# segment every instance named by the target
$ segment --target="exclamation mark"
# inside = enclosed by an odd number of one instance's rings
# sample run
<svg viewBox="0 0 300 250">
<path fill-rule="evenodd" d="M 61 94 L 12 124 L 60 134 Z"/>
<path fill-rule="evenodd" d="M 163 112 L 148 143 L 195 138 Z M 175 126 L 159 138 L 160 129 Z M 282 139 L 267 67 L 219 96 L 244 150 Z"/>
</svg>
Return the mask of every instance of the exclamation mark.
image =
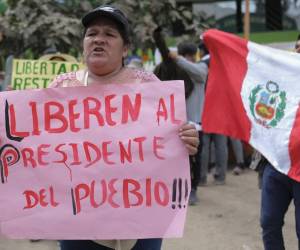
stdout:
<svg viewBox="0 0 300 250">
<path fill-rule="evenodd" d="M 179 202 L 178 206 L 181 210 L 182 205 L 181 207 L 182 193 L 182 180 L 180 177 L 179 180 L 178 184 L 179 190 L 179 197 L 178 198 Z"/>
<path fill-rule="evenodd" d="M 177 179 L 174 179 L 173 181 L 172 196 L 172 209 L 175 209 L 176 205 L 175 205 L 177 194 Z"/>
<path fill-rule="evenodd" d="M 1 175 L 1 182 L 4 183 L 5 183 L 4 176 L 4 171 L 1 159 L 0 161 Z"/>
<path fill-rule="evenodd" d="M 74 193 L 73 188 L 71 188 L 71 192 L 72 202 L 73 211 L 73 215 L 76 215 L 76 208 L 75 204 Z"/>
<path fill-rule="evenodd" d="M 185 179 L 185 202 L 184 209 L 186 207 L 188 194 L 188 181 L 189 180 Z"/>
</svg>

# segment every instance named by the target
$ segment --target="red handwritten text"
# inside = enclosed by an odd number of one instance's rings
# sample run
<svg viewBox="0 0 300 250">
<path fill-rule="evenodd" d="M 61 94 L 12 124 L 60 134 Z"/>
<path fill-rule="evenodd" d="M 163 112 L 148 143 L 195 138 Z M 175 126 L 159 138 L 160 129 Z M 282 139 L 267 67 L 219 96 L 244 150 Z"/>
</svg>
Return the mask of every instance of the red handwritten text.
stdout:
<svg viewBox="0 0 300 250">
<path fill-rule="evenodd" d="M 105 205 L 111 206 L 113 208 L 121 208 L 119 207 L 128 208 L 137 207 L 141 206 L 150 207 L 155 205 L 164 207 L 168 205 L 170 200 L 169 190 L 166 184 L 161 181 L 154 181 L 149 178 L 143 181 L 132 179 L 125 179 L 121 180 L 117 179 L 95 181 L 94 180 L 89 183 L 81 183 L 75 186 L 74 190 L 73 203 L 75 207 L 76 214 L 81 213 L 83 205 L 86 207 L 98 208 Z M 121 186 L 121 190 L 116 189 Z"/>
<path fill-rule="evenodd" d="M 119 96 L 113 95 L 104 96 L 104 101 L 93 97 L 87 97 L 80 103 L 75 99 L 68 101 L 66 105 L 57 101 L 51 101 L 45 102 L 42 106 L 42 110 L 38 110 L 38 106 L 36 102 L 30 102 L 28 105 L 31 111 L 31 121 L 30 128 L 25 131 L 18 131 L 17 126 L 18 123 L 23 121 L 17 121 L 16 109 L 15 104 L 9 104 L 10 129 L 11 136 L 26 137 L 33 135 L 40 135 L 42 130 L 51 133 L 63 133 L 67 131 L 77 132 L 83 129 L 89 129 L 91 126 L 91 121 L 96 120 L 98 127 L 109 126 L 114 126 L 120 124 L 125 124 L 131 121 L 137 121 L 140 113 L 142 99 L 140 94 L 135 94 L 134 100 L 128 95 Z M 114 102 L 117 98 L 121 98 L 121 106 L 115 106 Z M 75 111 L 78 106 L 83 109 L 83 112 L 77 112 Z M 40 124 L 44 125 L 41 129 Z M 120 115 L 116 115 L 119 111 Z M 21 107 L 24 111 L 24 106 Z"/>
</svg>

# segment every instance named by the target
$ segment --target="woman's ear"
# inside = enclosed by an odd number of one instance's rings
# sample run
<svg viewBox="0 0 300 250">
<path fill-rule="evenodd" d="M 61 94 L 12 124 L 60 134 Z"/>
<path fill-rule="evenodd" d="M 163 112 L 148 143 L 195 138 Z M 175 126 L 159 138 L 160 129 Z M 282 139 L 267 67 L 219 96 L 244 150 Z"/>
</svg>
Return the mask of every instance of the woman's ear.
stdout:
<svg viewBox="0 0 300 250">
<path fill-rule="evenodd" d="M 126 58 L 128 54 L 129 46 L 130 45 L 124 45 L 123 50 L 123 58 Z"/>
</svg>

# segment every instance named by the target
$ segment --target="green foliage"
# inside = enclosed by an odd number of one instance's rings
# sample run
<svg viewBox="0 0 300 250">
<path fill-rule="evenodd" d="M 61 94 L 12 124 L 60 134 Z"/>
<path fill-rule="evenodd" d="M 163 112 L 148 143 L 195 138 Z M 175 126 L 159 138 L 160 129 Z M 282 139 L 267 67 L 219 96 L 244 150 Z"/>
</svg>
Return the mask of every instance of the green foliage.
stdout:
<svg viewBox="0 0 300 250">
<path fill-rule="evenodd" d="M 66 53 L 70 53 L 78 56 L 81 52 L 82 28 L 80 24 L 80 19 L 86 12 L 100 4 L 112 4 L 122 9 L 129 18 L 132 27 L 133 41 L 133 49 L 138 48 L 144 49 L 154 47 L 154 42 L 152 38 L 153 31 L 159 26 L 170 31 L 175 21 L 181 20 L 187 30 L 195 31 L 196 27 L 194 20 L 196 20 L 190 10 L 182 6 L 176 6 L 176 0 L 154 0 L 150 1 L 146 0 L 116 0 L 114 1 L 104 0 L 100 2 L 95 0 L 6 0 L 7 8 L 3 16 L 0 16 L 0 31 L 3 30 L 6 38 L 0 43 L 0 57 L 5 58 L 12 53 L 16 57 L 23 58 L 27 57 L 32 58 L 39 58 L 47 48 L 56 48 L 59 52 Z"/>
<path fill-rule="evenodd" d="M 4 14 L 7 8 L 7 4 L 4 2 L 6 1 L 0 0 L 0 14 Z"/>
<path fill-rule="evenodd" d="M 262 89 L 261 85 L 256 86 L 253 90 L 252 90 L 250 95 L 249 97 L 250 105 L 250 109 L 251 113 L 255 119 L 255 117 L 256 117 L 254 109 L 255 106 L 257 93 Z"/>
<path fill-rule="evenodd" d="M 271 123 L 270 122 L 270 126 L 274 127 L 275 126 L 276 126 L 278 122 L 282 119 L 285 113 L 284 112 L 284 111 L 286 107 L 286 92 L 284 91 L 282 91 L 279 96 L 281 101 L 280 102 L 277 108 L 275 117 Z"/>
<path fill-rule="evenodd" d="M 12 54 L 16 57 L 24 57 L 28 56 L 36 58 L 42 55 L 45 50 L 50 47 L 56 47 L 58 51 L 67 53 L 71 47 L 80 48 L 80 23 L 79 19 L 65 14 L 58 2 L 50 0 L 33 0 L 29 1 L 23 0 L 18 1 L 10 1 L 7 3 L 11 3 L 5 13 L 0 19 L 1 26 L 4 31 L 5 39 L 1 42 L 0 47 L 1 56 L 7 56 L 8 54 Z M 31 50 L 31 54 L 27 52 Z"/>
<path fill-rule="evenodd" d="M 150 1 L 146 0 L 139 1 L 133 0 L 118 0 L 114 1 L 104 1 L 105 3 L 112 4 L 121 8 L 128 15 L 131 22 L 132 29 L 134 36 L 134 47 L 139 47 L 146 48 L 153 47 L 154 43 L 152 36 L 154 30 L 159 26 L 170 32 L 175 22 L 179 20 L 182 22 L 186 30 L 195 31 L 196 29 L 196 24 L 192 22 L 195 20 L 192 12 L 183 6 L 177 6 L 175 0 L 154 0 Z"/>
</svg>

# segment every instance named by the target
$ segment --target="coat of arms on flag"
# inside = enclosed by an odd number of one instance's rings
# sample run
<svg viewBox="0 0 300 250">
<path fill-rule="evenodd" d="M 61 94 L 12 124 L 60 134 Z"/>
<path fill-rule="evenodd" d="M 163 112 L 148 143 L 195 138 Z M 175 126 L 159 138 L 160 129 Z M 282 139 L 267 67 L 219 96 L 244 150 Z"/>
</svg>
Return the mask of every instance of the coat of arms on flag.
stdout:
<svg viewBox="0 0 300 250">
<path fill-rule="evenodd" d="M 275 127 L 279 121 L 283 118 L 286 105 L 286 91 L 280 91 L 279 86 L 276 82 L 269 81 L 264 85 L 260 84 L 253 88 L 249 97 L 251 113 L 257 123 L 267 128 Z"/>
</svg>

